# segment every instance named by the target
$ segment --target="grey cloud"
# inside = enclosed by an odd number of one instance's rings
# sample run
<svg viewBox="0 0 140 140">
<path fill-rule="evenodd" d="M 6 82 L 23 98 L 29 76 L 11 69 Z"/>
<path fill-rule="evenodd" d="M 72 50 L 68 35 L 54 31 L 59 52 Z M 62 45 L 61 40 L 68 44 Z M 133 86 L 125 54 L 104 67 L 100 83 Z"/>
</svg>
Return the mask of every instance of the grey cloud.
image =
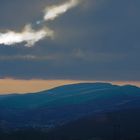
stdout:
<svg viewBox="0 0 140 140">
<path fill-rule="evenodd" d="M 0 47 L 0 56 L 4 57 L 5 56 L 13 57 L 15 59 L 8 60 L 0 59 L 0 77 L 10 77 L 26 79 L 34 78 L 51 79 L 70 79 L 103 80 L 125 80 L 123 81 L 132 80 L 136 81 L 140 80 L 139 76 L 140 66 L 140 61 L 139 63 L 140 55 L 140 42 L 139 38 L 140 34 L 140 27 L 139 29 L 140 21 L 140 8 L 139 10 L 140 0 L 108 0 L 99 2 L 96 0 L 96 4 L 91 0 L 89 0 L 90 4 L 85 5 L 85 7 L 80 6 L 71 10 L 66 14 L 65 14 L 55 21 L 48 24 L 50 28 L 53 28 L 56 33 L 55 40 L 51 41 L 49 40 L 45 40 L 37 44 L 34 48 L 14 47 L 13 48 L 9 47 L 8 48 Z M 22 59 L 27 56 L 35 56 L 36 59 Z M 1 24 L 0 22 L 0 26 L 7 26 L 5 23 Z M 26 16 L 22 16 L 26 18 L 23 20 L 27 20 Z M 20 55 L 22 58 L 19 59 Z M 41 1 L 42 3 L 45 1 Z"/>
</svg>

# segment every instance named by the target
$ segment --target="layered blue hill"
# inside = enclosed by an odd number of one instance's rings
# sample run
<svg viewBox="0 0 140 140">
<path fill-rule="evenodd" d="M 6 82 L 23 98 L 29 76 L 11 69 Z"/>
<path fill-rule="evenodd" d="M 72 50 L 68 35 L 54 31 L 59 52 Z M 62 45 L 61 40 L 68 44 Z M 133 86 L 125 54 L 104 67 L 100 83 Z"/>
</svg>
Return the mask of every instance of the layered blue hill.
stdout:
<svg viewBox="0 0 140 140">
<path fill-rule="evenodd" d="M 7 95 L 0 95 L 0 127 L 5 129 L 10 128 L 27 128 L 25 127 L 44 128 L 49 129 L 78 119 L 87 116 L 101 113 L 118 111 L 128 109 L 140 109 L 140 88 L 131 85 L 121 86 L 114 85 L 107 83 L 84 83 L 80 84 L 67 85 L 48 90 L 37 93 L 33 93 L 21 95 L 17 94 Z"/>
</svg>

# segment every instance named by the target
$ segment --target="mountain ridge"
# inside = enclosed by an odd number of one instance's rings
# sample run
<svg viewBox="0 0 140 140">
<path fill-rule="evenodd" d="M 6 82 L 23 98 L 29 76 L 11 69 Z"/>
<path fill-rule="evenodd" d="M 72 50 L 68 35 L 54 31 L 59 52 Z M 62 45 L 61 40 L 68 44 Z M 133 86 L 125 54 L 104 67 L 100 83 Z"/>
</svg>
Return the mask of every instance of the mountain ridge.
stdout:
<svg viewBox="0 0 140 140">
<path fill-rule="evenodd" d="M 83 86 L 87 85 L 96 86 L 109 86 L 124 87 L 129 87 L 136 88 L 140 88 L 140 87 L 132 84 L 128 84 L 120 85 L 114 84 L 107 82 L 108 83 L 104 82 L 92 82 L 94 83 L 90 82 L 86 82 L 84 83 L 79 83 L 71 84 L 63 85 L 56 87 L 46 90 L 44 90 L 36 92 L 23 93 L 23 94 L 18 93 L 4 94 L 2 94 L 1 92 L 0 97 L 5 96 L 10 96 L 19 95 L 34 94 L 41 94 L 42 92 L 46 92 L 59 89 L 63 88 L 67 88 L 73 86 Z"/>
<path fill-rule="evenodd" d="M 114 85 L 106 83 L 84 83 L 80 84 L 74 84 L 62 86 L 49 90 L 37 93 L 27 94 L 17 94 L 2 96 L 0 98 L 0 127 L 3 123 L 3 120 L 7 125 L 4 126 L 7 128 L 13 128 L 40 127 L 50 129 L 57 126 L 64 124 L 88 115 L 92 115 L 120 110 L 140 108 L 140 88 L 133 86 L 128 85 L 122 86 Z"/>
</svg>

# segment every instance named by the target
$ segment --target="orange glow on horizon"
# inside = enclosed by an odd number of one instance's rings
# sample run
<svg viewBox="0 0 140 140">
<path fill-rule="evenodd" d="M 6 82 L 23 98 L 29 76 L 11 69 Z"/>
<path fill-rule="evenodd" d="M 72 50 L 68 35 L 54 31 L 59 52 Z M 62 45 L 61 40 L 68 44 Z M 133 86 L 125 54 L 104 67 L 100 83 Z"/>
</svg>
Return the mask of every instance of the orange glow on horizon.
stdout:
<svg viewBox="0 0 140 140">
<path fill-rule="evenodd" d="M 98 82 L 96 81 L 91 81 L 69 80 L 33 80 L 35 79 L 31 80 L 25 80 L 9 79 L 0 79 L 0 94 L 4 94 L 17 93 L 31 93 L 40 91 L 49 89 L 59 86 L 64 85 L 77 83 L 90 82 Z M 133 81 L 128 81 L 122 82 L 124 81 L 113 81 L 115 82 L 109 81 L 97 81 L 100 82 L 107 82 L 115 84 L 120 85 L 130 84 L 135 85 L 140 87 L 140 81 L 137 82 Z"/>
</svg>

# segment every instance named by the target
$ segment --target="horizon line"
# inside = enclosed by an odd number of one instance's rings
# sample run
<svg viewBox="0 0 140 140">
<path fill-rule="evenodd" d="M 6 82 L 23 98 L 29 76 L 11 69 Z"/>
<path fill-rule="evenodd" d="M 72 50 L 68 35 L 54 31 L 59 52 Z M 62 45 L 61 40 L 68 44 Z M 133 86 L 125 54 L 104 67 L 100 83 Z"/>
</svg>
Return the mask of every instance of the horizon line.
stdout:
<svg viewBox="0 0 140 140">
<path fill-rule="evenodd" d="M 140 87 L 140 81 L 120 81 L 102 80 L 61 80 L 63 79 L 50 80 L 52 79 L 48 80 L 35 79 L 27 80 L 6 78 L 4 79 L 0 79 L 0 94 L 4 95 L 7 94 L 22 94 L 31 93 L 35 93 L 46 90 L 49 90 L 60 86 L 72 84 L 85 83 L 108 83 L 116 85 L 130 85 Z"/>
</svg>

